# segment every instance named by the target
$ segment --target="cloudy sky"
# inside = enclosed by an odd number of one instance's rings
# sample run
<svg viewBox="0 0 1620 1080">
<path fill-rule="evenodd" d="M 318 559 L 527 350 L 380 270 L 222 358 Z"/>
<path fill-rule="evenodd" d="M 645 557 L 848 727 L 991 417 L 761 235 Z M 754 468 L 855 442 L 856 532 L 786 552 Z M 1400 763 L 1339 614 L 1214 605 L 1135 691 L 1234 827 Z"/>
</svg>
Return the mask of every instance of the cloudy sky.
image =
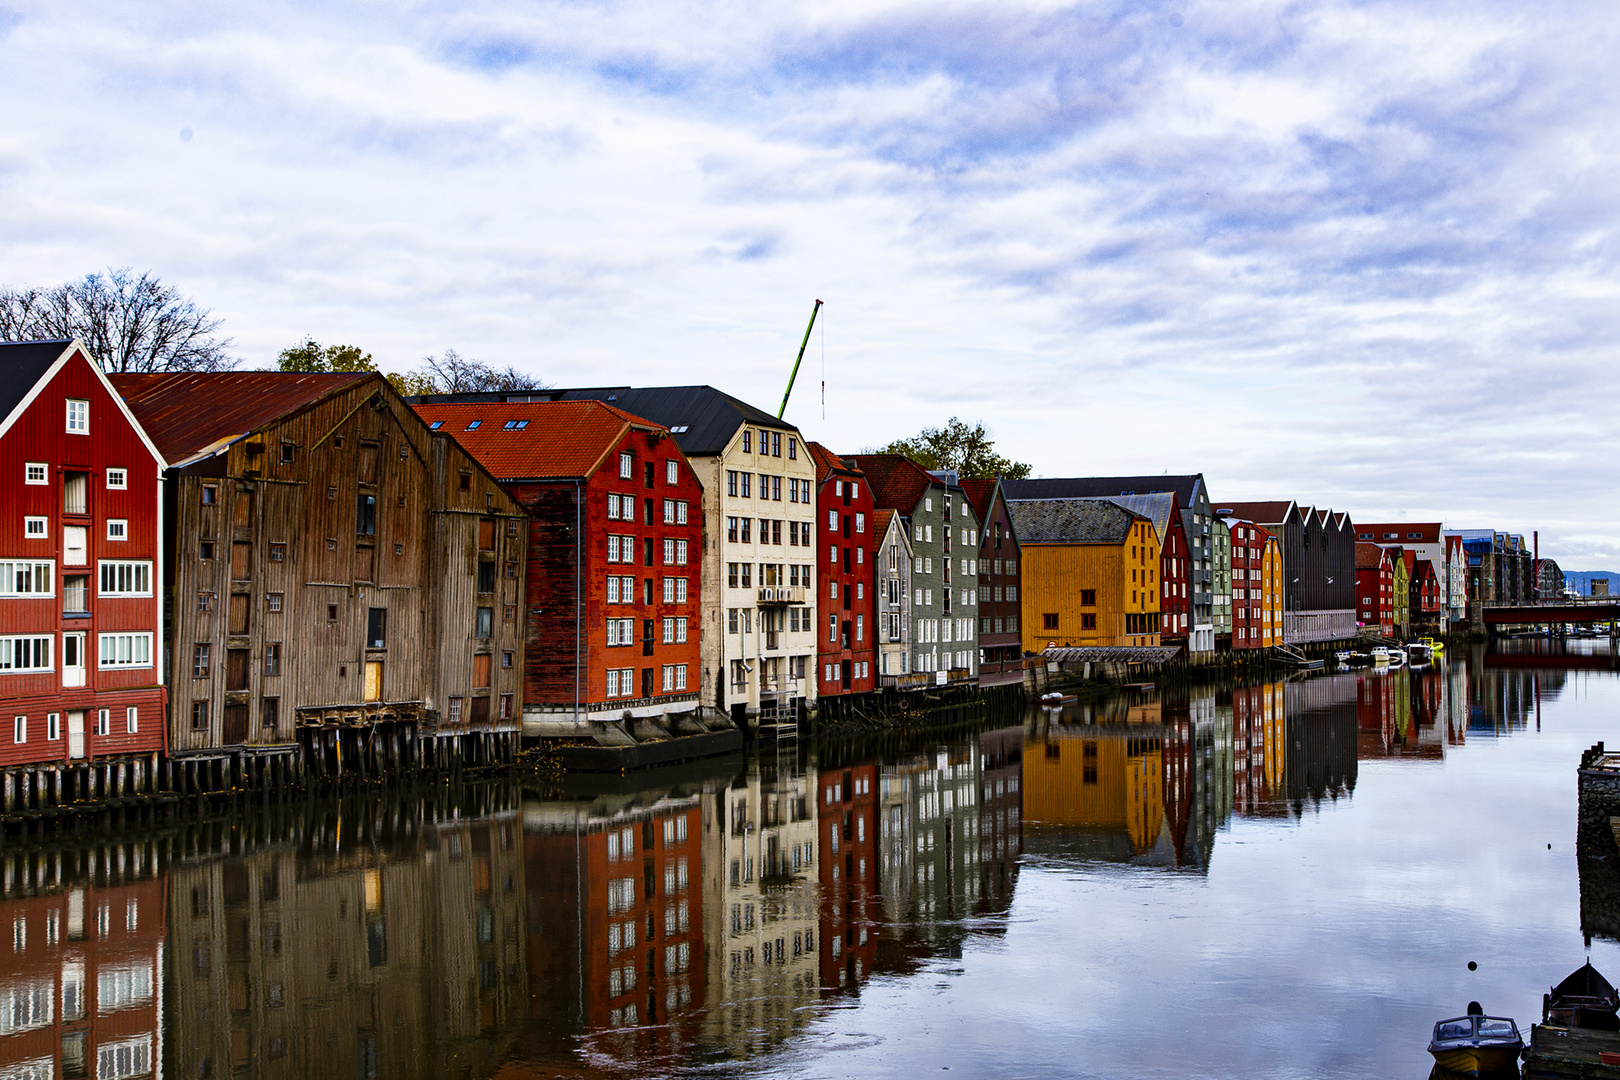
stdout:
<svg viewBox="0 0 1620 1080">
<path fill-rule="evenodd" d="M 848 453 L 957 416 L 987 423 L 1005 451 L 1045 475 L 1202 470 L 1217 498 L 1294 497 L 1372 520 L 1397 514 L 1527 532 L 1568 569 L 1620 567 L 1620 513 L 1615 496 L 1617 293 L 1619 15 L 1600 4 L 1241 1 L 862 3 L 352 2 L 0 0 L 0 285 L 51 284 L 112 265 L 152 271 L 222 317 L 246 366 L 263 366 L 301 337 L 362 345 L 393 370 L 447 348 L 564 384 L 708 382 L 775 411 L 813 299 L 827 304 L 788 413 L 808 434 Z"/>
</svg>

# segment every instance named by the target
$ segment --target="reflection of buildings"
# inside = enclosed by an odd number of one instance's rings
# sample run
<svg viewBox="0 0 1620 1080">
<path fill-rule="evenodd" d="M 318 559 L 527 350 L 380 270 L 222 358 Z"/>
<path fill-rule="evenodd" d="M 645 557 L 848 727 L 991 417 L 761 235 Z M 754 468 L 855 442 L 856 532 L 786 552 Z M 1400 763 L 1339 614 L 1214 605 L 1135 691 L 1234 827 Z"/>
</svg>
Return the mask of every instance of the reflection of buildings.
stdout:
<svg viewBox="0 0 1620 1080">
<path fill-rule="evenodd" d="M 910 922 L 923 941 L 938 942 L 946 931 L 938 923 L 960 918 L 974 908 L 980 888 L 978 784 L 979 780 L 979 746 L 972 741 L 904 755 L 882 767 L 881 792 L 883 875 L 883 907 L 889 922 Z"/>
<path fill-rule="evenodd" d="M 985 911 L 1005 911 L 1010 905 L 1023 846 L 1023 822 L 1022 761 L 1025 741 L 1024 728 L 1020 725 L 982 733 L 979 737 L 980 751 L 979 835 L 981 861 L 981 901 Z"/>
<path fill-rule="evenodd" d="M 1468 690 L 1469 714 L 1467 728 L 1468 736 L 1491 737 L 1524 729 L 1531 724 L 1539 722 L 1539 700 L 1559 695 L 1568 677 L 1568 671 L 1557 667 L 1526 664 L 1524 668 L 1496 667 L 1486 663 L 1483 646 L 1474 646 L 1468 658 Z M 1540 659 L 1542 654 L 1531 653 L 1527 661 Z"/>
<path fill-rule="evenodd" d="M 1182 737 L 1175 724 L 1048 726 L 1039 718 L 1022 753 L 1023 814 L 1032 823 L 1026 846 L 1092 859 L 1174 866 L 1177 855 L 1171 824 L 1165 813 L 1166 786 L 1184 783 L 1188 793 L 1192 786 L 1183 761 L 1181 774 L 1171 779 L 1165 759 L 1168 744 Z M 1190 731 L 1190 720 L 1180 724 Z"/>
<path fill-rule="evenodd" d="M 1285 795 L 1297 813 L 1307 799 L 1313 802 L 1353 792 L 1357 775 L 1356 675 L 1337 674 L 1284 683 L 1284 710 L 1287 735 L 1285 779 Z"/>
<path fill-rule="evenodd" d="M 352 802 L 311 808 L 282 844 L 172 863 L 168 881 L 172 922 L 172 1058 L 177 1076 L 429 1077 L 487 1075 L 493 1070 L 497 1034 L 510 1030 L 525 1011 L 521 914 L 525 884 L 516 807 L 504 796 L 486 813 L 461 817 L 429 802 L 380 810 Z"/>
<path fill-rule="evenodd" d="M 529 992 L 536 1028 L 551 1035 L 547 1047 L 570 1043 L 585 1032 L 604 1032 L 595 1048 L 621 1058 L 644 1056 L 660 1037 L 686 1042 L 692 1035 L 706 995 L 705 817 L 701 784 L 694 789 L 662 788 L 629 795 L 565 802 L 529 801 L 524 808 L 524 853 L 529 888 L 527 914 Z M 653 1025 L 668 1027 L 663 1037 Z"/>
<path fill-rule="evenodd" d="M 705 859 L 713 859 L 719 882 L 714 908 L 707 912 L 709 1008 L 704 1020 L 703 1039 L 740 1056 L 783 1039 L 811 1019 L 808 1011 L 800 1007 L 819 998 L 820 967 L 818 946 L 819 908 L 815 885 L 818 865 L 818 820 L 811 803 L 819 794 L 817 769 L 788 760 L 751 761 L 746 774 L 720 792 L 713 829 L 705 834 Z"/>
<path fill-rule="evenodd" d="M 875 786 L 879 770 L 868 762 L 850 768 L 820 770 L 819 784 L 821 924 L 820 973 L 822 987 L 853 988 L 872 970 L 876 949 L 876 922 L 880 915 L 877 889 L 878 861 L 878 828 Z"/>
<path fill-rule="evenodd" d="M 31 887 L 13 876 L 12 858 L 6 858 L 7 897 L 0 904 L 0 920 L 10 927 L 11 948 L 0 965 L 0 1075 L 10 1080 L 52 1080 L 56 1077 L 95 1077 L 111 1080 L 148 1075 L 160 1067 L 163 1051 L 162 1013 L 165 937 L 164 889 L 156 874 L 156 845 L 140 843 L 102 850 L 109 858 L 100 873 L 84 874 L 89 881 L 64 880 L 62 856 L 49 856 L 43 861 L 53 869 Z M 101 887 L 90 884 L 98 877 L 118 882 Z M 25 865 L 35 868 L 32 854 Z"/>
<path fill-rule="evenodd" d="M 1437 759 L 1444 758 L 1446 732 L 1439 722 L 1446 712 L 1445 701 L 1446 674 L 1442 666 L 1430 666 L 1418 669 L 1401 668 L 1386 672 L 1368 671 L 1357 675 L 1358 756 L 1363 759 L 1382 757 Z"/>
<path fill-rule="evenodd" d="M 1272 815 L 1282 808 L 1282 783 L 1286 761 L 1283 686 L 1278 681 L 1258 685 L 1234 687 L 1232 693 L 1233 809 L 1237 815 Z"/>
</svg>

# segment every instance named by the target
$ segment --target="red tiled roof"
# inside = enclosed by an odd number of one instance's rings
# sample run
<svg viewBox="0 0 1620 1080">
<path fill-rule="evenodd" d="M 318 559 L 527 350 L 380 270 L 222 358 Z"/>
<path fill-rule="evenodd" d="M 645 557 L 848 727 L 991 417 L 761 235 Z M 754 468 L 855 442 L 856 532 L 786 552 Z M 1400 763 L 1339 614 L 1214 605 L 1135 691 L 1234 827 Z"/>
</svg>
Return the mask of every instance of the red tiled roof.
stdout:
<svg viewBox="0 0 1620 1080">
<path fill-rule="evenodd" d="M 881 545 L 883 542 L 890 524 L 896 513 L 893 509 L 880 508 L 874 510 L 874 528 L 873 532 L 874 546 Z"/>
<path fill-rule="evenodd" d="M 998 481 L 993 479 L 961 479 L 959 483 L 981 524 L 987 521 L 990 511 L 990 503 L 996 489 Z"/>
<path fill-rule="evenodd" d="M 1385 557 L 1385 549 L 1376 544 L 1361 542 L 1355 544 L 1356 569 L 1379 569 Z"/>
<path fill-rule="evenodd" d="M 360 381 L 383 378 L 375 373 L 291 373 L 255 371 L 229 372 L 124 373 L 107 376 L 167 462 L 180 465 L 202 453 L 221 446 Z"/>
<path fill-rule="evenodd" d="M 939 481 L 905 456 L 897 454 L 862 454 L 849 458 L 865 475 L 873 494 L 875 506 L 893 509 L 903 513 L 910 513 L 921 499 L 925 490 Z"/>
<path fill-rule="evenodd" d="M 849 460 L 835 454 L 822 444 L 815 442 L 810 442 L 806 444 L 818 469 L 818 481 L 825 482 L 836 471 L 856 475 L 861 475 L 859 468 L 854 466 Z"/>
<path fill-rule="evenodd" d="M 631 427 L 667 432 L 660 426 L 596 400 L 568 401 L 423 404 L 413 406 L 426 423 L 440 425 L 437 430 L 454 438 L 496 478 L 505 481 L 524 479 L 572 479 L 590 476 Z M 507 428 L 509 422 L 523 423 L 522 428 Z"/>
</svg>

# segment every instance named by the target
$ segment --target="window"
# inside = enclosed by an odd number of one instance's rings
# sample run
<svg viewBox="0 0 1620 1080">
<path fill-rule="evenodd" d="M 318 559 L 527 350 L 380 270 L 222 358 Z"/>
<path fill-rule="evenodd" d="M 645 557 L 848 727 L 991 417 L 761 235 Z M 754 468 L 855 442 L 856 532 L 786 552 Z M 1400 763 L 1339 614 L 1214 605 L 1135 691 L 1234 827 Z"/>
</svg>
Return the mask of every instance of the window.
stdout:
<svg viewBox="0 0 1620 1080">
<path fill-rule="evenodd" d="M 107 489 L 122 490 L 127 490 L 127 470 L 120 468 L 109 468 L 104 476 Z"/>
<path fill-rule="evenodd" d="M 98 665 L 101 669 L 147 667 L 152 666 L 151 652 L 153 635 L 149 632 L 141 633 L 114 633 L 98 635 Z"/>
<path fill-rule="evenodd" d="M 1096 594 L 1095 590 L 1081 590 L 1081 606 L 1096 606 Z"/>
<path fill-rule="evenodd" d="M 367 628 L 367 648 L 374 649 L 381 649 L 386 648 L 386 635 L 387 609 L 373 607 L 368 609 Z M 479 636 L 484 637 L 489 636 L 486 628 Z M 488 610 L 480 607 L 479 612 L 484 612 Z"/>
<path fill-rule="evenodd" d="M 487 639 L 492 636 L 493 616 L 493 608 L 480 606 L 476 610 L 475 636 L 480 639 Z"/>
<path fill-rule="evenodd" d="M 666 483 L 669 485 L 677 485 L 679 476 L 678 471 L 678 462 L 674 459 L 668 459 L 666 462 Z"/>
<path fill-rule="evenodd" d="M 744 453 L 752 453 L 752 430 L 745 428 L 742 433 L 742 437 L 741 448 Z"/>
<path fill-rule="evenodd" d="M 357 522 L 356 531 L 357 535 L 373 536 L 376 531 L 376 495 L 363 493 L 357 496 Z"/>
<path fill-rule="evenodd" d="M 621 452 L 619 456 L 619 477 L 623 479 L 632 479 L 634 474 L 633 470 L 634 464 L 634 459 L 633 454 L 625 452 Z"/>
<path fill-rule="evenodd" d="M 1057 630 L 1059 627 L 1059 616 L 1055 613 L 1043 613 L 1043 630 Z"/>
<path fill-rule="evenodd" d="M 279 697 L 264 697 L 261 703 L 261 727 L 268 732 L 275 732 L 279 726 Z"/>
<path fill-rule="evenodd" d="M 105 596 L 148 597 L 152 595 L 151 574 L 152 564 L 148 561 L 125 561 L 101 560 L 99 564 L 100 578 L 100 595 Z"/>
<path fill-rule="evenodd" d="M 43 539 L 48 538 L 48 518 L 41 516 L 26 516 L 24 520 L 25 530 L 25 537 L 29 539 Z"/>
<path fill-rule="evenodd" d="M 193 730 L 207 730 L 209 721 L 209 702 L 205 700 L 193 701 L 191 712 L 191 726 Z"/>
<path fill-rule="evenodd" d="M 66 432 L 74 434 L 88 434 L 88 400 L 68 399 L 66 403 Z"/>
<path fill-rule="evenodd" d="M 1095 630 L 1097 616 L 1093 613 L 1089 613 L 1081 615 L 1081 628 L 1084 630 Z"/>
<path fill-rule="evenodd" d="M 48 636 L 14 636 L 0 637 L 0 672 L 39 672 L 52 670 L 52 637 Z"/>
<path fill-rule="evenodd" d="M 54 584 L 54 561 L 0 561 L 0 597 L 35 596 L 49 596 L 53 594 Z"/>
<path fill-rule="evenodd" d="M 215 558 L 215 543 L 211 540 L 204 540 L 199 542 L 199 558 L 203 560 L 211 560 Z"/>
<path fill-rule="evenodd" d="M 152 1071 L 152 1037 L 147 1035 L 114 1043 L 101 1045 L 98 1049 L 96 1075 L 98 1080 L 121 1080 L 144 1075 Z M 150 999 L 151 993 L 148 988 L 146 996 Z"/>
<path fill-rule="evenodd" d="M 108 735 L 110 730 L 110 710 L 105 708 L 97 710 L 93 730 L 93 734 L 98 737 L 104 737 Z M 104 928 L 101 934 L 106 935 Z"/>
<path fill-rule="evenodd" d="M 26 743 L 27 739 L 27 717 L 24 715 L 18 715 L 14 717 L 14 743 L 19 744 Z"/>
<path fill-rule="evenodd" d="M 194 644 L 193 667 L 193 679 L 205 679 L 210 677 L 210 667 L 211 645 L 204 643 Z"/>
<path fill-rule="evenodd" d="M 25 483 L 29 485 L 48 485 L 48 471 L 46 463 L 27 462 L 25 466 Z"/>
<path fill-rule="evenodd" d="M 127 707 L 125 711 L 126 729 L 126 734 L 137 734 L 139 729 L 138 718 L 138 709 L 135 707 Z"/>
<path fill-rule="evenodd" d="M 265 657 L 264 672 L 265 676 L 279 676 L 280 670 L 281 642 L 271 642 L 265 644 L 264 659 Z"/>
</svg>

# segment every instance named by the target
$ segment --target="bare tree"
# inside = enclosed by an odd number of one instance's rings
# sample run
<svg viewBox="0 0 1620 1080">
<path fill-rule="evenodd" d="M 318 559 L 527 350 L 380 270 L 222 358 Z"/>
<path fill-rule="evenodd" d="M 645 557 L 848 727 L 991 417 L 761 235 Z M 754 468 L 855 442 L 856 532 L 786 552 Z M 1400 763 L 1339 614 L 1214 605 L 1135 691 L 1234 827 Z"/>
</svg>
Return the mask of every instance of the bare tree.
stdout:
<svg viewBox="0 0 1620 1080">
<path fill-rule="evenodd" d="M 79 338 L 107 372 L 211 371 L 228 369 L 237 362 L 228 352 L 233 341 L 217 335 L 222 322 L 147 271 L 138 276 L 125 267 L 49 288 L 0 289 L 0 341 Z"/>
<path fill-rule="evenodd" d="M 510 366 L 499 369 L 473 359 L 463 357 L 453 349 L 447 349 L 441 356 L 424 356 L 422 369 L 388 377 L 401 392 L 408 395 L 422 395 L 468 393 L 494 393 L 548 389 L 549 384 Z"/>
</svg>

